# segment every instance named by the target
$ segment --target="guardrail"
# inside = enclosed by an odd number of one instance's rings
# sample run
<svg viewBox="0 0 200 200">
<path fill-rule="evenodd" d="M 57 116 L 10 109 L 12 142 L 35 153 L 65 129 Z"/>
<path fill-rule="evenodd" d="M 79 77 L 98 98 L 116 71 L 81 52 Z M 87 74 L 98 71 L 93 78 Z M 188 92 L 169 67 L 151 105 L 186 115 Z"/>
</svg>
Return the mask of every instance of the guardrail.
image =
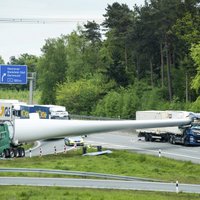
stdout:
<svg viewBox="0 0 200 200">
<path fill-rule="evenodd" d="M 70 114 L 70 119 L 74 119 L 85 120 L 85 119 L 90 120 L 120 120 L 120 117 L 116 118 L 102 117 L 90 116 L 82 115 Z"/>
<path fill-rule="evenodd" d="M 72 171 L 60 170 L 42 169 L 26 168 L 0 168 L 0 172 L 18 172 L 39 173 L 55 174 L 64 175 L 76 176 L 87 177 L 92 177 L 106 179 L 122 180 L 127 181 L 133 181 L 135 180 L 146 181 L 161 182 L 161 180 L 145 178 L 136 177 L 126 176 L 114 175 L 110 174 L 106 174 L 91 172 Z"/>
</svg>

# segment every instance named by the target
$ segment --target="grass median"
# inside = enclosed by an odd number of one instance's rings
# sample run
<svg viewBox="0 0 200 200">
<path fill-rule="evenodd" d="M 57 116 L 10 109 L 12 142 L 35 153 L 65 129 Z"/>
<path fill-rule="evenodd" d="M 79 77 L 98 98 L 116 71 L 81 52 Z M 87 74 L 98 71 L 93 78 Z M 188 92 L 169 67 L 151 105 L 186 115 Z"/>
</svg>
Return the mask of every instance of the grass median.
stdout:
<svg viewBox="0 0 200 200">
<path fill-rule="evenodd" d="M 157 179 L 165 181 L 174 182 L 177 180 L 182 183 L 196 183 L 200 184 L 200 164 L 194 164 L 190 162 L 178 161 L 172 159 L 161 157 L 160 159 L 159 157 L 142 154 L 134 153 L 124 150 L 114 150 L 112 154 L 110 154 L 99 156 L 82 156 L 82 152 L 80 148 L 80 150 L 70 151 L 65 154 L 49 155 L 40 157 L 24 158 L 17 158 L 10 160 L 0 160 L 0 167 L 2 168 L 6 167 L 13 168 L 32 168 L 55 169 L 77 171 L 95 172 L 119 175 L 133 176 L 147 178 Z M 11 173 L 5 173 L 1 172 L 0 175 L 4 176 L 9 174 L 14 175 Z M 23 174 L 21 173 L 15 173 L 15 176 Z M 38 176 L 35 172 L 33 176 Z M 61 177 L 60 175 L 57 177 Z"/>
</svg>

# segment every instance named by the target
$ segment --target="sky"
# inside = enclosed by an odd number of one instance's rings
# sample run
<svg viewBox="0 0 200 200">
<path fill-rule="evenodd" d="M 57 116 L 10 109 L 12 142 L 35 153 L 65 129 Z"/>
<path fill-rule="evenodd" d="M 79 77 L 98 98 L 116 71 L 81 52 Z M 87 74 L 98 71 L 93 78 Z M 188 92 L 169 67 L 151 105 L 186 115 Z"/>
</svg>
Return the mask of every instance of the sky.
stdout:
<svg viewBox="0 0 200 200">
<path fill-rule="evenodd" d="M 21 54 L 26 53 L 38 56 L 42 55 L 41 49 L 45 43 L 45 40 L 49 38 L 54 38 L 69 34 L 74 30 L 76 30 L 77 25 L 77 21 L 81 19 L 80 25 L 82 25 L 84 20 L 86 22 L 88 21 L 86 20 L 99 22 L 103 20 L 103 16 L 106 12 L 107 4 L 112 5 L 113 2 L 124 3 L 128 5 L 131 10 L 136 3 L 139 6 L 144 4 L 144 0 L 0 0 L 0 55 L 6 63 L 8 62 L 10 57 L 14 55 L 17 59 Z M 15 20 L 18 19 L 31 18 L 42 19 L 46 18 L 63 19 L 67 19 L 72 21 L 61 23 L 12 23 L 6 23 L 1 21 L 6 18 Z"/>
</svg>

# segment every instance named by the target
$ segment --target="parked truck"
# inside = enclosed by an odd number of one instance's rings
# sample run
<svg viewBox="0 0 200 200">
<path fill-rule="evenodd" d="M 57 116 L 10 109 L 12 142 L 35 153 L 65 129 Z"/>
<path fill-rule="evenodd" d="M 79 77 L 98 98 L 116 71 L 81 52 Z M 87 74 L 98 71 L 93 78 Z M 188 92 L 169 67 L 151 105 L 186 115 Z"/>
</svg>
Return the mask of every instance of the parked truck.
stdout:
<svg viewBox="0 0 200 200">
<path fill-rule="evenodd" d="M 1 157 L 5 158 L 14 157 L 23 157 L 25 156 L 25 152 L 24 148 L 19 145 L 18 144 L 18 143 L 13 140 L 14 136 L 14 120 L 13 115 L 12 104 L 0 102 L 0 153 Z"/>
<path fill-rule="evenodd" d="M 70 119 L 69 114 L 66 110 L 67 109 L 63 106 L 53 105 L 35 105 L 34 108 L 35 108 L 35 112 L 39 113 L 39 117 L 42 119 Z"/>
<path fill-rule="evenodd" d="M 146 142 L 147 141 L 158 141 L 169 142 L 173 144 L 195 145 L 200 145 L 200 122 L 194 118 L 194 121 L 186 125 L 182 125 L 175 127 L 152 128 L 144 129 L 137 129 L 136 132 L 138 133 L 138 137 L 144 137 Z M 192 113 L 191 112 L 183 111 L 137 111 L 136 114 L 136 120 L 163 120 L 170 119 L 174 120 L 179 119 L 185 119 L 191 117 Z"/>
<path fill-rule="evenodd" d="M 30 114 L 33 113 L 35 113 L 35 109 L 34 105 L 20 105 L 20 118 L 22 119 L 26 119 L 30 118 Z"/>
<path fill-rule="evenodd" d="M 40 119 L 70 119 L 69 113 L 67 112 L 65 107 L 64 106 L 54 105 L 28 105 L 28 104 L 24 102 L 20 102 L 19 100 L 1 99 L 0 98 L 0 102 L 4 103 L 8 103 L 12 104 L 13 112 L 13 113 L 15 116 L 15 118 L 22 119 L 26 119 L 30 118 L 30 114 L 34 113 L 38 113 Z"/>
</svg>

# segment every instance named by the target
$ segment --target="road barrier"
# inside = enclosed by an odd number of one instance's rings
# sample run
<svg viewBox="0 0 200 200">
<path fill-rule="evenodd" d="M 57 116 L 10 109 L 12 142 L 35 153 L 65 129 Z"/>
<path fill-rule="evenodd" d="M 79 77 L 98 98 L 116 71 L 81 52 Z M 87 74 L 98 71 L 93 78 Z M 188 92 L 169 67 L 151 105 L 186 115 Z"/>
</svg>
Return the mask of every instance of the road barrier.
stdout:
<svg viewBox="0 0 200 200">
<path fill-rule="evenodd" d="M 55 145 L 54 148 L 54 154 L 57 155 L 57 150 Z"/>
<path fill-rule="evenodd" d="M 159 157 L 161 157 L 161 149 L 159 149 Z"/>
<path fill-rule="evenodd" d="M 32 155 L 32 151 L 30 147 L 29 152 L 29 156 L 31 159 Z"/>
<path fill-rule="evenodd" d="M 176 182 L 176 193 L 179 193 L 179 186 L 177 185 L 179 185 L 177 180 Z"/>
<path fill-rule="evenodd" d="M 40 157 L 42 157 L 42 148 L 40 146 Z"/>
<path fill-rule="evenodd" d="M 64 153 L 66 153 L 66 145 L 64 145 Z"/>
</svg>

